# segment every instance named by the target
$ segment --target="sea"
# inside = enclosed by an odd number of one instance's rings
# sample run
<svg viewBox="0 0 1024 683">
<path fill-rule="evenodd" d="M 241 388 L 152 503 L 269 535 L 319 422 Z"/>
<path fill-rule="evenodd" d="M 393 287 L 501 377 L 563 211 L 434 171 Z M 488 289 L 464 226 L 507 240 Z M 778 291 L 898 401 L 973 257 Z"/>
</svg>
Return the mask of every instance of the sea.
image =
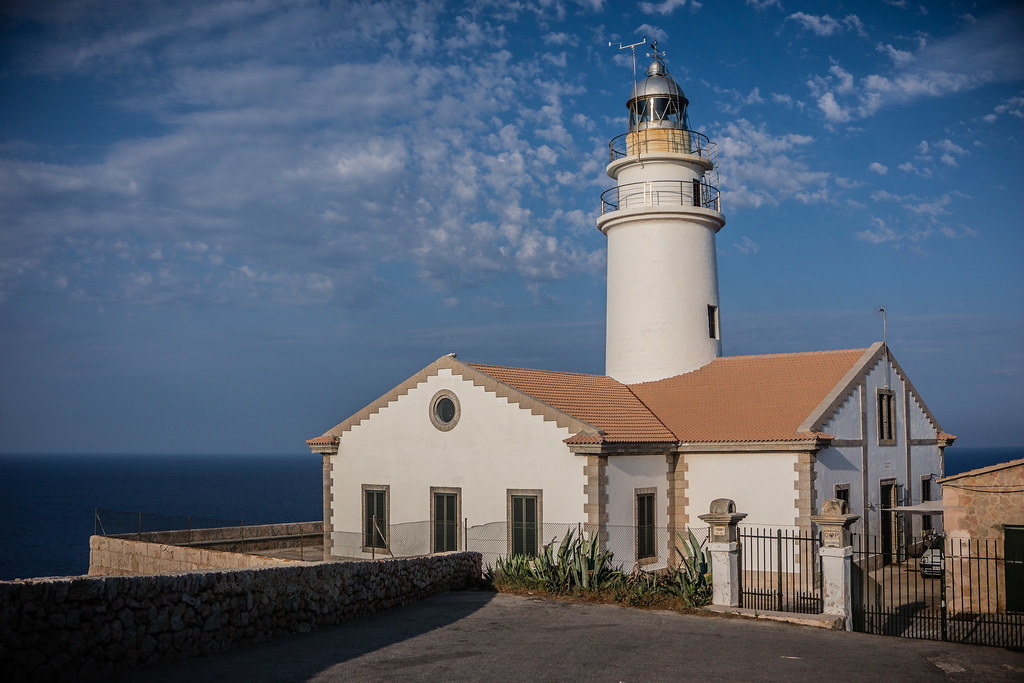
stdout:
<svg viewBox="0 0 1024 683">
<path fill-rule="evenodd" d="M 141 521 L 145 530 L 182 528 L 191 522 L 192 527 L 245 525 L 322 520 L 322 461 L 309 453 L 278 455 L 135 455 L 0 454 L 0 580 L 86 574 L 88 567 L 88 540 L 95 530 L 119 533 L 135 531 Z M 946 471 L 948 475 L 1024 457 L 1024 448 L 975 448 L 955 446 L 947 450 Z"/>
<path fill-rule="evenodd" d="M 136 531 L 141 516 L 145 531 L 187 527 L 191 516 L 192 528 L 322 520 L 322 458 L 308 452 L 283 455 L 140 455 L 0 454 L 0 580 L 48 576 L 80 575 L 88 571 L 88 538 L 101 526 L 110 534 Z"/>
</svg>

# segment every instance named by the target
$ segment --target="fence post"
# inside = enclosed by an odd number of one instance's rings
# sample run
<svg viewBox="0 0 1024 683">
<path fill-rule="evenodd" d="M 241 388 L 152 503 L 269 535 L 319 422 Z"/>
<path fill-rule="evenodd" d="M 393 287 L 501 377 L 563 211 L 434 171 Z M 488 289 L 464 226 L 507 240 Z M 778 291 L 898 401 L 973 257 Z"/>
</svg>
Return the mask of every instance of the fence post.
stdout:
<svg viewBox="0 0 1024 683">
<path fill-rule="evenodd" d="M 737 524 L 748 515 L 744 513 L 737 513 L 735 503 L 729 499 L 721 498 L 713 501 L 710 506 L 710 513 L 698 517 L 710 526 L 708 549 L 712 556 L 712 601 L 714 605 L 734 607 L 740 605 L 740 554 Z"/>
<path fill-rule="evenodd" d="M 822 566 L 823 598 L 823 613 L 836 616 L 844 620 L 846 631 L 853 631 L 852 614 L 852 542 L 849 526 L 860 517 L 849 513 L 847 502 L 834 498 L 826 501 L 822 504 L 819 515 L 812 515 L 810 519 L 822 529 L 822 545 L 819 551 Z"/>
</svg>

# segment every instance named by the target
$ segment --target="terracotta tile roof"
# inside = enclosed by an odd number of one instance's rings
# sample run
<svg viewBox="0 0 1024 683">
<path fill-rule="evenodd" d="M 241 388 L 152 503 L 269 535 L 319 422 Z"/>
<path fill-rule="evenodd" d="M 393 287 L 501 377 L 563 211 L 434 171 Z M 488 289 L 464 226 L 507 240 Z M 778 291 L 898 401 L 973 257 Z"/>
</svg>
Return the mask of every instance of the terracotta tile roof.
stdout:
<svg viewBox="0 0 1024 683">
<path fill-rule="evenodd" d="M 602 436 L 580 434 L 570 439 L 569 443 L 627 442 L 748 442 L 811 439 L 825 435 L 799 430 L 801 424 L 810 416 L 864 356 L 866 349 L 718 358 L 697 371 L 653 382 L 625 385 L 607 376 L 535 370 L 476 364 L 469 366 L 602 431 Z"/>
<path fill-rule="evenodd" d="M 693 372 L 653 382 L 631 385 L 632 390 L 673 432 L 680 442 L 760 441 L 806 439 L 815 438 L 815 433 L 797 431 L 802 424 L 865 354 L 866 349 L 749 356 L 722 357 Z"/>
<path fill-rule="evenodd" d="M 474 369 L 516 389 L 601 430 L 605 441 L 618 442 L 672 442 L 676 440 L 672 432 L 661 423 L 625 385 L 607 376 L 536 370 L 477 364 L 466 364 Z"/>
</svg>

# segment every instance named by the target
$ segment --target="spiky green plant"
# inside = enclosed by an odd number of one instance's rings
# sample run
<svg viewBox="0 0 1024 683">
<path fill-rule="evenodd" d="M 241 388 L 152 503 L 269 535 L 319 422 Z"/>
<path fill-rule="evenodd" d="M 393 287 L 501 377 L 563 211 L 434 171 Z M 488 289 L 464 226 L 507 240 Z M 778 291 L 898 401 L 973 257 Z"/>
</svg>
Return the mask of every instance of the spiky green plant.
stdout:
<svg viewBox="0 0 1024 683">
<path fill-rule="evenodd" d="M 612 554 L 600 551 L 599 539 L 594 535 L 587 539 L 570 529 L 555 550 L 555 539 L 543 547 L 541 553 L 534 557 L 518 555 L 498 559 L 493 572 L 493 579 L 497 584 L 513 587 L 538 587 L 553 593 L 598 590 L 609 582 L 619 570 L 612 566 Z"/>
<path fill-rule="evenodd" d="M 705 554 L 701 544 L 692 531 L 688 529 L 686 537 L 677 532 L 678 538 L 682 545 L 675 548 L 679 558 L 679 563 L 671 575 L 672 590 L 692 604 L 696 605 L 705 604 L 710 600 L 711 592 L 711 576 Z"/>
</svg>

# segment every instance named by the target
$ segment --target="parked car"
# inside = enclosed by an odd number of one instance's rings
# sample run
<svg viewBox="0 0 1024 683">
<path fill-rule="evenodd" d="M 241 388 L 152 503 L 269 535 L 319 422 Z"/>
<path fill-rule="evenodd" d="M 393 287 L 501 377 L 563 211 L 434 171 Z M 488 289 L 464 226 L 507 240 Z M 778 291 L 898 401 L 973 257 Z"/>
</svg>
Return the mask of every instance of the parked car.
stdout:
<svg viewBox="0 0 1024 683">
<path fill-rule="evenodd" d="M 941 577 L 944 565 L 944 558 L 942 548 L 933 548 L 925 551 L 920 558 L 919 563 L 920 574 L 924 577 Z"/>
</svg>

